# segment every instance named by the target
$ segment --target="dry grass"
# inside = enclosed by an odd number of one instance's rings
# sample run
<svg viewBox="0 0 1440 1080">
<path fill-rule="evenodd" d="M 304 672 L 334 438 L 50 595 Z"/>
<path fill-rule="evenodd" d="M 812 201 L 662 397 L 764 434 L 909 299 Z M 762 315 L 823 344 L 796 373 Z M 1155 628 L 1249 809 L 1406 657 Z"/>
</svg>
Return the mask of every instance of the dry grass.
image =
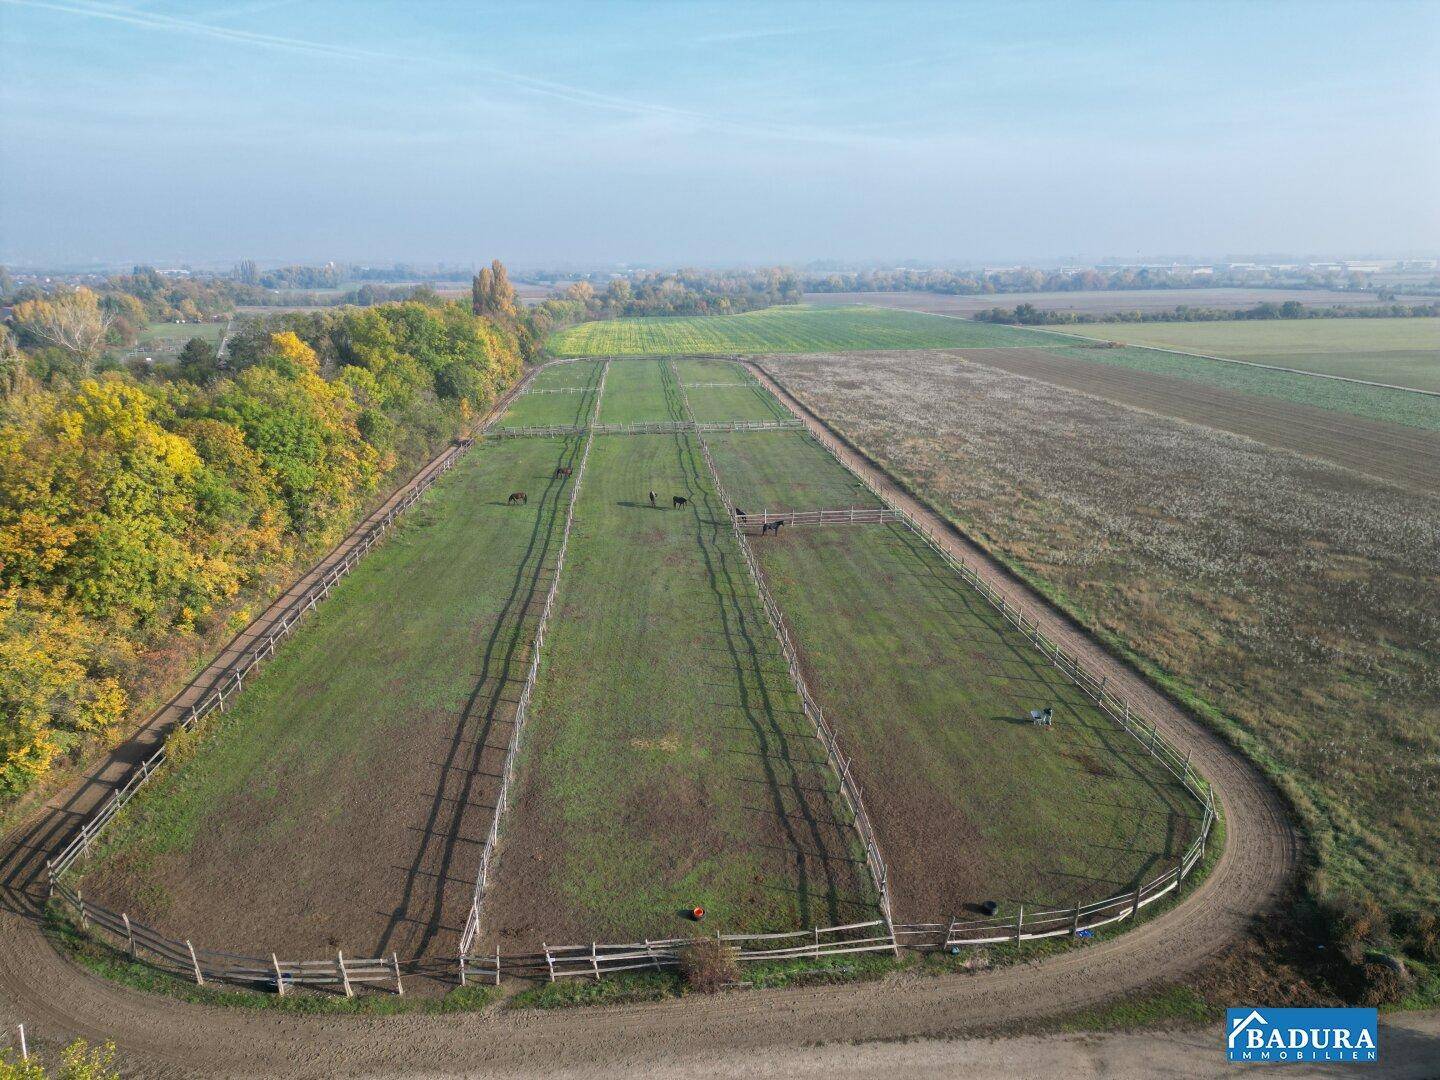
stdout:
<svg viewBox="0 0 1440 1080">
<path fill-rule="evenodd" d="M 1387 909 L 1432 907 L 1440 898 L 1440 820 L 1433 811 L 1440 793 L 1440 532 L 1440 499 L 1420 496 L 1238 437 L 1127 409 L 1059 388 L 928 352 L 767 358 L 766 365 L 848 436 L 950 513 L 973 535 L 1058 594 L 1083 618 L 1182 683 L 1293 796 L 1319 857 L 1318 889 L 1373 894 Z"/>
</svg>

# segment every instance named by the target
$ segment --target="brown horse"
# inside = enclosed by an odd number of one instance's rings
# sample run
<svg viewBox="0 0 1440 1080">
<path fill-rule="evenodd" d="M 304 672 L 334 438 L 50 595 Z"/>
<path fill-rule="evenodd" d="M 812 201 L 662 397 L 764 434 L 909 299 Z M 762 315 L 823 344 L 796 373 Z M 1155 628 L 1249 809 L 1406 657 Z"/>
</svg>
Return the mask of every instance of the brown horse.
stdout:
<svg viewBox="0 0 1440 1080">
<path fill-rule="evenodd" d="M 555 478 L 572 476 L 573 471 L 572 467 L 566 466 L 560 466 L 555 469 L 554 476 Z"/>
<path fill-rule="evenodd" d="M 525 492 L 518 491 L 511 494 L 508 498 L 508 504 L 512 505 L 519 504 L 526 504 L 528 500 Z"/>
</svg>

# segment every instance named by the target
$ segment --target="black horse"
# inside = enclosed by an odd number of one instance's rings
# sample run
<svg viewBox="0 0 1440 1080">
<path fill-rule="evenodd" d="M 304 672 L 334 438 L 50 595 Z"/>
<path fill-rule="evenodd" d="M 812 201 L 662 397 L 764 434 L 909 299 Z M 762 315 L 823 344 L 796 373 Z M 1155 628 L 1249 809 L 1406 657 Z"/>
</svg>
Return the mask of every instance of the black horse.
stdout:
<svg viewBox="0 0 1440 1080">
<path fill-rule="evenodd" d="M 768 533 L 773 533 L 778 538 L 780 529 L 784 522 L 779 520 L 772 522 L 762 523 L 762 536 Z"/>
<path fill-rule="evenodd" d="M 689 501 L 686 497 L 676 495 L 672 497 L 672 508 L 679 508 L 688 505 Z"/>
</svg>

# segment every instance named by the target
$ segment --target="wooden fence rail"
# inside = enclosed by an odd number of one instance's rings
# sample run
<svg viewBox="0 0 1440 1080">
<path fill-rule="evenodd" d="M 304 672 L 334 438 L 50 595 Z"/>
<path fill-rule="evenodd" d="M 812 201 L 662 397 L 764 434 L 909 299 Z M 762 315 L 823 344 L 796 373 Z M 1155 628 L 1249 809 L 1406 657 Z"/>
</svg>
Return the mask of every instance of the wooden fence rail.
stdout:
<svg viewBox="0 0 1440 1080">
<path fill-rule="evenodd" d="M 744 431 L 803 430 L 803 422 L 798 419 L 770 421 L 719 421 L 699 423 L 693 420 L 640 422 L 624 424 L 609 424 L 526 426 L 495 428 L 488 434 L 496 438 L 572 436 L 593 433 L 599 434 L 663 434 L 693 431 L 735 432 Z"/>
<path fill-rule="evenodd" d="M 900 511 L 887 507 L 852 507 L 836 509 L 764 511 L 742 513 L 735 511 L 735 520 L 742 527 L 771 524 L 777 522 L 789 525 L 816 525 L 874 523 L 902 520 L 902 515 Z"/>
<path fill-rule="evenodd" d="M 403 977 L 413 975 L 457 980 L 462 986 L 475 979 L 498 983 L 502 977 L 595 978 L 622 971 L 674 969 L 691 937 L 614 944 L 542 945 L 542 953 L 463 955 L 451 963 L 424 958 L 348 958 L 338 951 L 333 959 L 281 960 L 275 954 L 248 956 L 200 948 L 82 898 L 82 894 L 59 882 L 52 883 L 52 898 L 79 923 L 82 930 L 128 952 L 132 958 L 193 981 L 244 985 L 284 993 L 297 986 L 338 987 L 351 995 L 362 984 L 403 993 Z M 893 924 L 884 919 L 841 926 L 755 934 L 716 934 L 718 940 L 733 947 L 739 963 L 759 963 L 866 952 L 937 951 L 1081 935 L 1137 915 L 1146 906 L 1179 889 L 1204 852 L 1205 838 L 1202 832 L 1175 867 L 1140 887 L 1106 900 L 1065 909 L 1026 913 L 1023 907 L 1012 916 L 918 924 Z"/>
</svg>

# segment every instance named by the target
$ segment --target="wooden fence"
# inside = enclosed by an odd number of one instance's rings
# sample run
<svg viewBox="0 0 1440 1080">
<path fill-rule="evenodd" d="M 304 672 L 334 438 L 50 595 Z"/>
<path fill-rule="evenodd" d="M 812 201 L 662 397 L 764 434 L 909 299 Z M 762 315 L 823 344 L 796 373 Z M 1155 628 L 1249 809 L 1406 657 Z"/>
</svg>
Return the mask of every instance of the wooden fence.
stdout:
<svg viewBox="0 0 1440 1080">
<path fill-rule="evenodd" d="M 736 512 L 734 516 L 737 523 L 743 527 L 779 523 L 790 525 L 817 525 L 875 523 L 902 520 L 900 511 L 887 507 L 853 507 L 838 509 L 766 511 L 743 513 Z"/>
<path fill-rule="evenodd" d="M 866 862 L 876 888 L 880 910 L 888 927 L 892 921 L 887 870 L 858 785 L 851 772 L 850 763 L 841 752 L 835 734 L 809 690 L 782 615 L 768 588 L 764 575 L 751 549 L 748 538 L 738 522 L 734 507 L 725 489 L 702 429 L 696 425 L 697 440 L 717 494 L 725 510 L 745 562 L 788 665 L 788 670 L 804 709 L 827 753 L 827 759 L 839 782 L 839 787 L 865 851 Z M 694 416 L 685 388 L 672 361 L 669 366 L 687 416 Z"/>
<path fill-rule="evenodd" d="M 771 421 L 722 421 L 697 423 L 693 420 L 643 422 L 623 424 L 607 424 L 532 426 L 497 428 L 489 433 L 494 438 L 569 436 L 586 434 L 592 431 L 596 434 L 660 434 L 697 431 L 731 432 L 740 431 L 798 430 L 804 429 L 803 421 L 798 419 Z"/>
<path fill-rule="evenodd" d="M 61 883 L 52 883 L 52 896 L 84 932 L 127 952 L 131 958 L 196 982 L 238 984 L 285 994 L 294 987 L 339 988 L 348 996 L 364 985 L 403 995 L 405 977 L 414 975 L 468 984 L 471 979 L 499 983 L 502 977 L 593 978 L 624 971 L 674 969 L 693 938 L 661 939 L 619 944 L 543 945 L 540 953 L 486 954 L 463 953 L 454 961 L 391 957 L 347 958 L 339 950 L 333 958 L 282 961 L 276 955 L 250 956 L 195 947 L 190 941 L 168 937 L 150 926 L 83 899 L 83 894 Z M 1174 868 L 1133 890 L 1101 901 L 1067 908 L 1028 912 L 1021 906 L 1013 916 L 973 919 L 954 917 L 935 923 L 893 924 L 884 919 L 839 926 L 763 934 L 716 934 L 743 965 L 859 953 L 954 950 L 1086 934 L 1137 915 L 1143 908 L 1178 890 L 1204 854 L 1212 814 L 1207 814 L 1205 827 Z"/>
<path fill-rule="evenodd" d="M 256 640 L 249 652 L 236 658 L 212 691 L 191 706 L 175 727 L 187 731 L 211 712 L 224 711 L 227 702 L 243 691 L 244 684 L 258 666 L 274 656 L 277 645 L 292 633 L 304 616 L 315 609 L 386 533 L 404 512 L 414 505 L 437 479 L 452 469 L 472 446 L 475 434 L 482 433 L 500 417 L 522 387 L 516 387 L 506 394 L 472 435 L 458 439 L 413 477 L 408 492 L 368 526 L 356 542 L 313 585 L 293 601 L 270 626 L 268 632 Z M 134 768 L 123 782 L 58 853 L 47 861 L 47 873 L 52 883 L 69 869 L 76 859 L 88 854 L 95 839 L 165 762 L 167 753 L 163 744 Z"/>
<path fill-rule="evenodd" d="M 525 389 L 521 394 L 547 394 L 570 393 L 583 393 L 588 392 L 595 388 L 588 386 L 583 386 L 579 387 L 545 388 Z"/>
<path fill-rule="evenodd" d="M 578 498 L 585 474 L 596 431 L 593 421 L 571 488 L 558 554 L 530 652 L 530 663 L 518 702 L 501 773 L 501 782 L 491 823 L 481 854 L 471 906 L 459 945 L 459 954 L 462 958 L 470 952 L 479 929 L 484 898 L 491 866 L 499 840 L 501 820 L 508 805 L 510 788 L 513 781 L 516 761 L 530 703 L 537 681 L 546 630 L 553 608 L 564 566 Z M 599 410 L 609 369 L 608 362 L 602 370 L 592 414 L 592 421 Z"/>
</svg>

